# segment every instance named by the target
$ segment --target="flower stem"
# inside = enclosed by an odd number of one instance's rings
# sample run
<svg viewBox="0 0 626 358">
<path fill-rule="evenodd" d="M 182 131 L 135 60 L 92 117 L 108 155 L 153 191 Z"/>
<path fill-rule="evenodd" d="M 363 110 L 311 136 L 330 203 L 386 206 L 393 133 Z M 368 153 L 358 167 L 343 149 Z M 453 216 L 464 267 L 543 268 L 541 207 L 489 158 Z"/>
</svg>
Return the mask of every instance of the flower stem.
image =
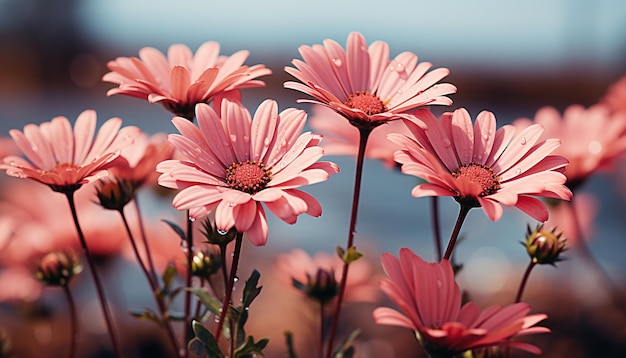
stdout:
<svg viewBox="0 0 626 358">
<path fill-rule="evenodd" d="M 222 331 L 222 329 L 227 313 L 232 295 L 234 284 L 236 280 L 236 276 L 240 254 L 242 245 L 243 233 L 238 232 L 235 241 L 235 245 L 229 278 L 226 289 L 224 299 L 217 326 L 215 335 L 215 339 L 219 341 Z"/>
<path fill-rule="evenodd" d="M 325 307 L 325 302 L 324 300 L 320 300 L 320 343 L 319 341 L 320 346 L 319 347 L 320 357 L 323 357 L 324 351 L 324 343 L 325 329 L 324 330 L 325 323 L 324 325 L 325 317 L 324 311 Z"/>
<path fill-rule="evenodd" d="M 76 227 L 80 243 L 87 260 L 96 288 L 101 307 L 113 346 L 116 357 L 121 357 L 121 352 L 118 340 L 113 325 L 112 315 L 108 306 L 103 287 L 99 276 L 97 272 L 95 263 L 87 246 L 87 244 L 78 220 L 77 212 L 75 204 L 74 195 L 75 190 L 72 190 L 65 192 L 70 208 L 75 226 Z"/>
<path fill-rule="evenodd" d="M 143 244 L 144 244 L 146 256 L 152 277 L 153 281 L 158 283 L 156 270 L 153 261 L 151 253 L 147 239 L 147 237 L 141 214 L 140 207 L 137 196 L 133 200 L 138 220 L 138 224 Z"/>
<path fill-rule="evenodd" d="M 464 204 L 460 204 L 460 208 L 458 217 L 446 250 L 444 257 L 444 259 L 450 260 L 451 255 L 457 240 L 462 225 L 469 211 L 472 207 Z"/>
<path fill-rule="evenodd" d="M 368 138 L 373 128 L 359 128 L 359 144 L 356 167 L 354 188 L 350 221 L 347 244 L 346 250 L 350 249 L 353 245 L 354 240 L 359 201 L 363 167 L 366 147 Z M 333 343 L 337 328 L 347 280 L 349 265 L 348 263 L 344 263 L 338 292 L 336 305 L 331 325 L 326 356 L 330 358 L 333 350 Z"/>
<path fill-rule="evenodd" d="M 70 351 L 69 358 L 77 358 L 77 345 L 79 338 L 79 330 L 78 326 L 76 306 L 73 297 L 67 283 L 62 286 L 63 290 L 67 298 L 69 306 L 70 312 L 70 318 L 71 326 L 70 330 L 71 334 Z"/>
<path fill-rule="evenodd" d="M 521 298 L 529 277 L 532 270 L 536 265 L 536 261 L 535 263 L 534 260 L 531 260 L 525 271 L 517 293 L 515 299 L 514 303 L 518 303 L 521 302 Z"/>
<path fill-rule="evenodd" d="M 190 215 L 189 209 L 187 212 L 187 229 L 186 236 L 187 258 L 187 274 L 185 287 L 191 288 L 192 284 L 192 272 L 193 250 L 193 221 Z M 188 339 L 190 335 L 191 323 L 191 319 L 190 315 L 191 311 L 191 291 L 186 290 L 184 300 L 184 324 L 183 335 L 184 357 L 188 357 L 190 352 L 186 348 Z"/>
<path fill-rule="evenodd" d="M 167 310 L 164 302 L 162 298 L 158 293 L 159 289 L 158 284 L 155 280 L 154 276 L 149 272 L 141 257 L 126 217 L 123 210 L 119 210 L 120 215 L 128 235 L 135 255 L 139 265 L 142 269 L 151 288 L 152 293 L 156 301 L 162 319 L 162 323 L 166 330 L 168 337 L 170 340 L 177 355 L 180 356 L 180 349 L 172 327 L 168 318 Z M 146 245 L 146 251 L 148 251 L 148 247 Z"/>
<path fill-rule="evenodd" d="M 437 260 L 440 261 L 442 260 L 442 247 L 441 234 L 439 222 L 439 201 L 437 196 L 431 196 L 431 210 L 432 228 L 434 235 L 435 247 Z"/>
</svg>

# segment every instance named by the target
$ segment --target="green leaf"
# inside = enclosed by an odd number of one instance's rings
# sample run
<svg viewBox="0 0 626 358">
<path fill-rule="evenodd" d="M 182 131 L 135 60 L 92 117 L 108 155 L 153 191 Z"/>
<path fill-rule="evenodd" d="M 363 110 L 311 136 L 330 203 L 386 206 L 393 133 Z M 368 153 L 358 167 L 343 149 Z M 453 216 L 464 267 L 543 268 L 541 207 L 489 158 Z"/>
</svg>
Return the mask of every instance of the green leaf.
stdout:
<svg viewBox="0 0 626 358">
<path fill-rule="evenodd" d="M 204 350 L 212 357 L 224 358 L 225 356 L 221 351 L 217 342 L 217 341 L 211 332 L 205 328 L 202 324 L 195 320 L 192 320 L 192 328 L 195 335 L 195 339 L 201 342 L 204 346 Z M 204 355 L 197 343 L 192 339 L 188 345 L 188 349 L 195 354 L 199 351 L 199 356 Z"/>
<path fill-rule="evenodd" d="M 214 314 L 217 316 L 219 316 L 222 304 L 222 302 L 215 297 L 210 294 L 206 288 L 186 288 L 186 290 L 191 292 L 200 300 L 203 305 L 207 308 Z"/>
<path fill-rule="evenodd" d="M 255 269 L 251 274 L 250 278 L 246 282 L 243 294 L 242 302 L 244 307 L 245 308 L 249 307 L 254 299 L 260 294 L 262 287 L 257 287 L 258 282 L 260 278 L 260 273 Z"/>
<path fill-rule="evenodd" d="M 160 323 L 160 320 L 158 315 L 153 311 L 149 309 L 145 308 L 142 310 L 131 310 L 130 313 L 133 317 L 138 318 L 144 320 L 150 320 L 155 322 Z"/>
<path fill-rule="evenodd" d="M 285 331 L 284 333 L 286 345 L 288 350 L 288 357 L 291 358 L 297 358 L 293 344 L 293 336 L 292 332 L 288 331 Z"/>
<path fill-rule="evenodd" d="M 339 256 L 346 264 L 350 264 L 355 261 L 363 257 L 363 254 L 357 251 L 355 246 L 351 246 L 346 250 L 340 247 L 337 247 L 337 252 Z"/>
<path fill-rule="evenodd" d="M 170 263 L 166 268 L 161 277 L 163 282 L 163 286 L 160 291 L 162 291 L 159 293 L 166 294 L 169 290 L 171 285 L 177 274 L 177 270 L 175 266 L 174 265 Z"/>
<path fill-rule="evenodd" d="M 335 351 L 333 355 L 334 358 L 349 358 L 353 357 L 354 353 L 353 343 L 356 338 L 360 333 L 359 328 L 350 334 L 341 344 Z"/>
<path fill-rule="evenodd" d="M 162 219 L 162 221 L 169 225 L 173 230 L 181 239 L 181 240 L 185 241 L 187 240 L 187 236 L 184 230 L 179 226 L 175 223 L 165 219 Z"/>
<path fill-rule="evenodd" d="M 263 355 L 262 350 L 266 347 L 269 342 L 269 338 L 263 338 L 259 340 L 259 341 L 255 343 L 253 337 L 249 336 L 243 345 L 239 346 L 235 351 L 235 358 L 251 358 L 255 355 Z"/>
</svg>

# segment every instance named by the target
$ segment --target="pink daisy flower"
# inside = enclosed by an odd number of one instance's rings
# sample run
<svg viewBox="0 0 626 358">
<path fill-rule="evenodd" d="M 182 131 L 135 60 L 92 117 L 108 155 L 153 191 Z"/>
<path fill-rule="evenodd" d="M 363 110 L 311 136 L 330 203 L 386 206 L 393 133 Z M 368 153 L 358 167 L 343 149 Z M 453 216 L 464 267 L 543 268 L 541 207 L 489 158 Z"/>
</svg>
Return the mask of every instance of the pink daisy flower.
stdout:
<svg viewBox="0 0 626 358">
<path fill-rule="evenodd" d="M 495 116 L 486 110 L 479 114 L 474 125 L 466 109 L 458 109 L 452 113 L 445 113 L 439 121 L 429 112 L 421 112 L 420 119 L 429 127 L 425 129 L 410 121 L 404 121 L 411 132 L 411 136 L 392 134 L 387 137 L 404 148 L 395 154 L 396 161 L 402 164 L 402 172 L 424 179 L 427 183 L 417 185 L 412 191 L 413 197 L 434 196 L 452 196 L 465 208 L 482 207 L 491 221 L 498 221 L 502 214 L 502 205 L 514 206 L 539 221 L 547 221 L 549 212 L 542 202 L 532 196 L 548 197 L 569 200 L 573 194 L 563 185 L 567 179 L 562 172 L 568 161 L 563 157 L 550 155 L 560 144 L 559 139 L 538 140 L 543 132 L 542 125 L 533 125 L 518 133 L 513 126 L 507 125 L 497 130 Z"/>
<path fill-rule="evenodd" d="M 163 133 L 158 133 L 151 136 L 143 133 L 136 138 L 133 144 L 123 149 L 120 156 L 119 163 L 114 167 L 110 171 L 115 178 L 128 181 L 134 188 L 138 188 L 144 185 L 152 185 L 157 183 L 157 178 L 159 174 L 156 170 L 157 164 L 165 160 L 171 159 L 174 151 L 173 146 L 167 140 L 167 136 Z"/>
<path fill-rule="evenodd" d="M 415 331 L 422 346 L 431 356 L 452 356 L 473 349 L 497 346 L 506 346 L 525 350 L 535 354 L 541 354 L 540 350 L 532 344 L 510 340 L 516 336 L 549 332 L 547 328 L 534 325 L 548 317 L 544 314 L 528 315 L 530 308 L 527 303 L 518 303 L 507 306 L 491 306 L 481 312 L 476 304 L 469 302 L 461 306 L 461 292 L 454 278 L 454 273 L 450 262 L 445 259 L 438 263 L 428 263 L 407 248 L 400 249 L 399 259 L 390 254 L 383 254 L 381 258 L 383 268 L 388 277 L 382 280 L 380 287 L 385 293 L 400 309 L 402 313 L 387 307 L 380 307 L 374 310 L 373 315 L 376 323 L 404 327 Z"/>
<path fill-rule="evenodd" d="M 108 90 L 107 95 L 121 94 L 147 100 L 151 103 L 161 103 L 165 109 L 176 115 L 189 119 L 193 118 L 195 103 L 208 103 L 221 96 L 238 97 L 240 89 L 265 86 L 264 82 L 255 78 L 271 74 L 271 70 L 262 65 L 247 66 L 243 64 L 250 53 L 244 49 L 230 56 L 219 55 L 220 47 L 219 43 L 211 41 L 202 44 L 194 55 L 186 45 L 176 44 L 169 47 L 167 57 L 155 48 L 145 47 L 139 51 L 139 57 L 120 57 L 108 62 L 107 66 L 111 71 L 103 76 L 103 81 L 119 84 L 119 87 Z"/>
<path fill-rule="evenodd" d="M 277 102 L 270 100 L 264 101 L 258 108 L 252 120 L 249 112 L 243 105 L 226 99 L 222 104 L 221 118 L 210 106 L 202 104 L 195 107 L 199 127 L 177 116 L 172 121 L 181 134 L 171 134 L 169 139 L 176 149 L 188 159 L 164 161 L 157 166 L 157 171 L 163 173 L 159 179 L 159 185 L 181 190 L 173 200 L 173 206 L 179 210 L 190 210 L 190 216 L 196 218 L 205 216 L 215 209 L 215 224 L 218 230 L 226 231 L 234 227 L 240 232 L 247 232 L 249 238 L 255 245 L 260 246 L 266 244 L 268 231 L 265 212 L 261 203 L 265 203 L 268 209 L 285 222 L 294 224 L 299 214 L 306 213 L 313 216 L 321 215 L 321 206 L 314 197 L 295 188 L 324 181 L 340 170 L 333 162 L 317 162 L 323 155 L 323 150 L 318 145 L 322 137 L 308 132 L 300 135 L 306 120 L 306 112 L 295 109 L 286 109 L 279 114 Z"/>
<path fill-rule="evenodd" d="M 92 110 L 86 110 L 79 115 L 72 130 L 69 120 L 65 117 L 55 117 L 49 122 L 45 122 L 39 125 L 31 124 L 26 125 L 23 132 L 15 129 L 8 132 L 27 159 L 16 156 L 7 156 L 0 165 L 0 169 L 4 169 L 8 175 L 20 178 L 29 178 L 47 185 L 56 191 L 61 192 L 73 191 L 83 185 L 108 175 L 107 169 L 113 165 L 113 161 L 119 156 L 122 147 L 132 144 L 133 139 L 140 133 L 139 128 L 132 126 L 121 128 L 122 120 L 118 118 L 111 118 L 102 125 L 94 138 L 96 126 L 96 112 Z"/>
<path fill-rule="evenodd" d="M 311 256 L 302 249 L 294 249 L 291 252 L 279 255 L 276 259 L 276 267 L 278 276 L 288 285 L 292 285 L 292 279 L 297 281 L 305 285 L 314 284 L 320 270 L 333 275 L 335 284 L 341 281 L 342 270 L 344 263 L 336 253 L 317 252 L 315 255 Z M 379 297 L 379 291 L 377 286 L 379 279 L 374 273 L 371 265 L 367 260 L 361 259 L 352 263 L 352 268 L 349 272 L 346 286 L 345 300 L 356 302 L 375 302 Z"/>
<path fill-rule="evenodd" d="M 324 136 L 324 141 L 322 145 L 325 155 L 352 156 L 356 158 L 358 151 L 360 137 L 359 130 L 348 122 L 340 119 L 341 115 L 326 107 L 320 106 L 314 106 L 312 110 L 313 113 L 308 122 L 312 129 Z M 392 168 L 397 165 L 393 156 L 394 152 L 402 148 L 398 145 L 386 139 L 387 134 L 398 133 L 409 135 L 409 131 L 402 121 L 392 121 L 378 127 L 369 135 L 367 145 L 364 154 L 366 158 L 381 160 L 387 168 Z"/>
<path fill-rule="evenodd" d="M 345 51 L 338 43 L 329 39 L 325 40 L 323 45 L 301 46 L 299 50 L 303 60 L 292 60 L 295 68 L 285 67 L 285 71 L 301 82 L 285 82 L 284 87 L 300 91 L 314 97 L 314 100 L 301 99 L 299 102 L 319 103 L 336 111 L 345 117 L 355 126 L 371 128 L 392 120 L 409 117 L 405 111 L 427 105 L 449 105 L 453 102 L 445 95 L 456 93 L 456 87 L 446 83 L 436 83 L 449 74 L 449 69 L 441 68 L 428 72 L 433 64 L 426 62 L 418 63 L 418 56 L 409 52 L 403 52 L 390 61 L 388 44 L 381 41 L 374 42 L 368 47 L 365 39 L 361 34 L 354 32 L 349 34 Z"/>
<path fill-rule="evenodd" d="M 623 157 L 626 152 L 626 112 L 618 112 L 611 114 L 608 107 L 603 105 L 595 105 L 588 108 L 578 105 L 571 105 L 565 109 L 562 116 L 554 107 L 544 107 L 538 110 L 533 120 L 523 118 L 515 121 L 513 125 L 524 128 L 534 123 L 542 125 L 545 129 L 542 138 L 559 138 L 563 144 L 554 152 L 568 159 L 569 163 L 565 172 L 568 187 L 573 190 L 582 184 L 593 172 L 613 170 L 617 158 Z"/>
<path fill-rule="evenodd" d="M 610 85 L 600 102 L 608 106 L 612 113 L 620 112 L 622 113 L 626 113 L 626 76 L 624 76 L 614 83 Z"/>
</svg>

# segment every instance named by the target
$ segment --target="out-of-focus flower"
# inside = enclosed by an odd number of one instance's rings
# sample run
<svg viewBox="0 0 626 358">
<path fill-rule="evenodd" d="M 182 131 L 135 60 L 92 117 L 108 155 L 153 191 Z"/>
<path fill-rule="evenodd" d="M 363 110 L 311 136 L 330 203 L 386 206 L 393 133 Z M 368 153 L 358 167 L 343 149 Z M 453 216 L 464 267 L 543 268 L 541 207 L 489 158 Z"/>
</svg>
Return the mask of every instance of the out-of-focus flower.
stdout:
<svg viewBox="0 0 626 358">
<path fill-rule="evenodd" d="M 167 140 L 167 136 L 163 133 L 158 133 L 151 136 L 143 133 L 137 137 L 132 145 L 122 149 L 120 157 L 117 164 L 109 170 L 113 177 L 126 181 L 132 185 L 135 190 L 145 185 L 156 185 L 159 174 L 156 170 L 156 165 L 162 161 L 167 160 L 172 158 L 174 150 L 173 146 Z"/>
<path fill-rule="evenodd" d="M 324 149 L 324 155 L 351 156 L 357 157 L 359 143 L 359 130 L 348 122 L 340 119 L 341 115 L 334 111 L 324 106 L 314 106 L 312 110 L 312 115 L 309 119 L 309 126 L 324 136 L 324 140 L 321 145 Z M 409 135 L 409 131 L 402 121 L 392 121 L 378 127 L 369 135 L 365 153 L 366 158 L 382 160 L 387 168 L 392 168 L 397 165 L 393 157 L 394 152 L 402 148 L 398 145 L 390 141 L 386 138 L 387 134 L 394 133 Z"/>
<path fill-rule="evenodd" d="M 327 293 L 332 291 L 332 287 L 328 287 L 331 282 L 340 283 L 344 262 L 334 253 L 318 252 L 313 257 L 303 250 L 298 248 L 288 253 L 279 255 L 276 259 L 276 266 L 277 274 L 286 284 L 291 285 L 293 281 L 300 282 L 312 292 L 321 288 L 324 284 L 328 289 Z M 379 297 L 379 291 L 377 286 L 379 281 L 378 276 L 374 274 L 370 263 L 364 259 L 360 259 L 351 263 L 346 284 L 345 301 L 375 302 Z"/>
<path fill-rule="evenodd" d="M 626 151 L 626 112 L 622 113 L 610 114 L 608 107 L 601 105 L 595 105 L 588 108 L 578 105 L 567 106 L 562 116 L 554 107 L 544 107 L 538 110 L 533 120 L 523 118 L 517 120 L 513 123 L 516 127 L 525 128 L 533 123 L 542 125 L 545 129 L 542 138 L 559 138 L 563 144 L 554 152 L 570 160 L 565 172 L 567 176 L 567 186 L 573 190 L 581 184 L 594 172 L 612 170 L 616 159 L 623 156 Z"/>
<path fill-rule="evenodd" d="M 558 227 L 567 239 L 568 246 L 576 247 L 580 239 L 588 240 L 594 237 L 595 227 L 595 220 L 598 209 L 598 203 L 596 198 L 593 194 L 582 192 L 577 192 L 573 203 L 568 203 L 560 201 L 548 201 L 548 208 L 550 212 L 550 219 L 544 223 L 549 227 Z M 576 217 L 571 216 L 574 211 Z"/>
<path fill-rule="evenodd" d="M 121 128 L 122 120 L 118 118 L 111 118 L 102 125 L 94 138 L 96 126 L 96 112 L 92 110 L 86 110 L 79 115 L 72 130 L 69 120 L 65 117 L 56 117 L 49 122 L 45 122 L 39 125 L 31 124 L 26 125 L 23 132 L 15 129 L 8 131 L 18 147 L 28 160 L 15 156 L 7 156 L 0 166 L 8 175 L 20 178 L 29 178 L 47 185 L 56 191 L 63 192 L 75 190 L 84 184 L 94 181 L 107 175 L 106 169 L 113 165 L 114 160 L 119 156 L 121 148 L 131 144 L 133 140 L 140 132 L 139 128 L 132 126 Z"/>
<path fill-rule="evenodd" d="M 609 108 L 612 113 L 618 113 L 616 112 L 626 113 L 626 76 L 624 76 L 614 83 L 610 85 L 605 94 L 600 101 L 600 103 L 606 104 Z"/>
<path fill-rule="evenodd" d="M 42 284 L 36 280 L 31 270 L 23 266 L 12 266 L 5 269 L 0 269 L 0 292 L 0 302 L 19 301 L 33 302 L 39 298 L 42 292 Z"/>
<path fill-rule="evenodd" d="M 197 276 L 203 278 L 207 278 L 212 275 L 218 272 L 219 268 L 220 270 L 221 260 L 219 254 L 214 251 L 210 249 L 204 249 L 196 252 L 193 256 L 191 264 L 192 270 L 192 275 Z"/>
<path fill-rule="evenodd" d="M 545 222 L 548 218 L 548 210 L 542 202 L 532 196 L 548 197 L 569 200 L 572 194 L 564 185 L 566 178 L 561 172 L 568 162 L 564 157 L 549 155 L 561 144 L 558 139 L 538 140 L 544 129 L 539 125 L 534 125 L 516 133 L 515 127 L 508 125 L 496 130 L 496 117 L 489 111 L 480 112 L 473 125 L 468 111 L 462 108 L 450 113 L 446 113 L 438 120 L 429 112 L 421 112 L 420 119 L 429 127 L 425 129 L 410 121 L 405 121 L 412 135 L 389 134 L 388 138 L 404 148 L 395 154 L 395 160 L 402 164 L 401 172 L 423 178 L 427 183 L 417 185 L 412 191 L 413 197 L 434 196 L 451 196 L 462 205 L 469 207 L 482 207 L 488 217 L 494 222 L 502 216 L 502 205 L 516 207 L 537 220 Z"/>
<path fill-rule="evenodd" d="M 168 139 L 186 159 L 164 161 L 157 166 L 157 170 L 163 174 L 159 177 L 159 184 L 168 188 L 182 189 L 173 200 L 174 207 L 179 210 L 189 210 L 192 218 L 205 217 L 214 209 L 216 229 L 226 232 L 234 226 L 239 232 L 246 233 L 253 244 L 260 246 L 266 244 L 268 232 L 265 211 L 261 203 L 265 203 L 268 209 L 285 222 L 293 224 L 299 215 L 305 213 L 318 217 L 322 211 L 321 205 L 314 197 L 295 188 L 324 181 L 340 170 L 334 163 L 317 161 L 323 156 L 323 150 L 318 145 L 322 136 L 310 133 L 300 134 L 306 121 L 306 112 L 295 109 L 287 109 L 279 114 L 277 103 L 271 100 L 264 101 L 257 110 L 252 121 L 249 111 L 241 103 L 223 100 L 221 118 L 210 105 L 200 104 L 195 108 L 199 127 L 179 117 L 174 117 L 173 122 L 181 134 L 171 134 Z"/>
<path fill-rule="evenodd" d="M 369 46 L 361 33 L 354 32 L 349 34 L 345 51 L 335 40 L 326 39 L 322 45 L 302 46 L 298 48 L 303 60 L 294 59 L 292 63 L 295 68 L 285 67 L 285 71 L 301 82 L 284 82 L 284 87 L 302 92 L 315 98 L 314 100 L 302 99 L 298 102 L 319 103 L 336 111 L 357 127 L 372 128 L 389 121 L 410 116 L 404 112 L 419 107 L 429 105 L 449 105 L 453 102 L 445 95 L 456 93 L 456 87 L 447 83 L 436 84 L 450 73 L 447 68 L 440 68 L 427 72 L 433 65 L 427 62 L 418 63 L 418 56 L 410 52 L 403 52 L 390 61 L 388 44 L 377 40 Z"/>
<path fill-rule="evenodd" d="M 76 255 L 60 251 L 47 253 L 41 260 L 37 268 L 36 277 L 41 281 L 48 285 L 55 286 L 64 286 L 68 284 L 73 277 L 81 272 L 82 268 Z"/>
<path fill-rule="evenodd" d="M 528 224 L 526 239 L 524 244 L 532 262 L 538 264 L 546 264 L 555 265 L 556 262 L 563 260 L 561 256 L 562 253 L 567 250 L 566 241 L 567 241 L 562 232 L 557 232 L 557 227 L 553 227 L 549 231 L 544 224 L 539 224 L 533 231 Z"/>
<path fill-rule="evenodd" d="M 220 47 L 218 42 L 210 41 L 201 45 L 194 55 L 186 45 L 176 44 L 169 47 L 167 56 L 155 48 L 145 47 L 139 51 L 139 57 L 120 57 L 108 62 L 107 66 L 111 71 L 103 76 L 103 81 L 120 85 L 107 91 L 107 95 L 121 94 L 147 100 L 151 103 L 161 103 L 165 109 L 174 114 L 189 119 L 193 118 L 195 105 L 199 103 L 209 103 L 221 97 L 238 98 L 240 89 L 265 86 L 264 82 L 257 79 L 258 77 L 271 74 L 271 70 L 262 65 L 243 65 L 249 54 L 247 50 L 241 50 L 230 56 L 219 55 Z"/>
<path fill-rule="evenodd" d="M 432 357 L 450 357 L 471 349 L 495 346 L 504 346 L 522 349 L 535 354 L 542 353 L 538 348 L 528 343 L 510 340 L 516 336 L 529 334 L 549 332 L 548 328 L 534 326 L 546 318 L 545 314 L 528 315 L 530 308 L 527 303 L 518 303 L 507 306 L 491 306 L 481 312 L 475 303 L 469 302 L 461 306 L 461 292 L 454 278 L 454 273 L 450 262 L 445 259 L 438 263 L 428 263 L 415 254 L 409 248 L 400 249 L 399 259 L 390 254 L 383 254 L 381 258 L 383 267 L 388 277 L 381 282 L 381 288 L 385 293 L 400 309 L 402 313 L 386 307 L 379 307 L 372 313 L 377 324 L 391 325 L 409 328 L 415 332 L 422 346 Z"/>
</svg>

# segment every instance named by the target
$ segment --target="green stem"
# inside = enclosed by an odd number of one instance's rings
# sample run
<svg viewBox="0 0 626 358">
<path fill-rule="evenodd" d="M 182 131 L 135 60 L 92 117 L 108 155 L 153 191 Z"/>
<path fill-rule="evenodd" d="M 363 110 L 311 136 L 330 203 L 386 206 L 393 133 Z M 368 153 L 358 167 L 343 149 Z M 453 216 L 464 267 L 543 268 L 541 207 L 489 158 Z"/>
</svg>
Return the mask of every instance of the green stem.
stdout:
<svg viewBox="0 0 626 358">
<path fill-rule="evenodd" d="M 107 302 L 103 287 L 92 256 L 88 248 L 86 241 L 79 223 L 75 204 L 74 195 L 75 190 L 70 190 L 65 192 L 70 208 L 81 246 L 86 258 L 96 287 L 97 293 L 108 331 L 109 335 L 111 339 L 116 357 L 121 357 L 121 352 L 116 333 L 113 324 L 112 316 L 109 308 Z"/>
</svg>

